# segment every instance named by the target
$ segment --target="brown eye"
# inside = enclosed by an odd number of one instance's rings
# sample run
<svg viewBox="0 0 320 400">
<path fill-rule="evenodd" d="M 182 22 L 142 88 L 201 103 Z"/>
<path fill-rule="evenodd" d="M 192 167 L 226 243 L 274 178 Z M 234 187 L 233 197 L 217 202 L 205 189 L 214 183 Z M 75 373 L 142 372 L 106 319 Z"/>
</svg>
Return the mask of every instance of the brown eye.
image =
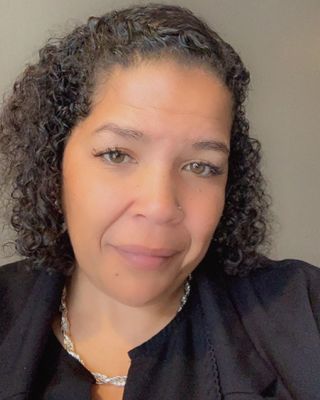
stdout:
<svg viewBox="0 0 320 400">
<path fill-rule="evenodd" d="M 206 165 L 196 162 L 192 162 L 190 166 L 190 170 L 196 174 L 200 174 L 199 175 L 203 174 L 206 168 Z"/>
<path fill-rule="evenodd" d="M 206 178 L 215 176 L 220 175 L 223 173 L 222 169 L 214 165 L 208 163 L 200 162 L 191 162 L 191 163 L 185 166 L 185 170 L 189 171 L 198 176 Z"/>
<path fill-rule="evenodd" d="M 120 164 L 130 162 L 131 158 L 127 153 L 122 151 L 122 150 L 116 148 L 114 149 L 108 149 L 104 152 L 97 155 L 99 156 L 109 163 L 114 164 Z"/>
<path fill-rule="evenodd" d="M 124 160 L 126 156 L 127 155 L 117 150 L 116 150 L 108 152 L 108 156 L 109 160 L 115 163 L 122 163 Z M 106 155 L 107 157 L 107 154 Z"/>
</svg>

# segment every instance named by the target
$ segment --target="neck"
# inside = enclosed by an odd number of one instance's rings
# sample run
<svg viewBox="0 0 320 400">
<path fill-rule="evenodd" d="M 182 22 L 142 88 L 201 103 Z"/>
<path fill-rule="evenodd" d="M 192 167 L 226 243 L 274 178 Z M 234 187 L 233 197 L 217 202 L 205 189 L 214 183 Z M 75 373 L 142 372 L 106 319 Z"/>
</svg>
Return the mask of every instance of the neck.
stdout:
<svg viewBox="0 0 320 400">
<path fill-rule="evenodd" d="M 181 299 L 184 293 L 184 283 L 173 291 L 157 301 L 143 306 L 135 307 L 124 304 L 109 296 L 103 291 L 94 285 L 81 270 L 75 269 L 74 273 L 67 285 L 67 297 L 66 301 L 68 309 L 72 336 L 76 336 L 78 340 L 86 340 L 87 338 L 102 337 L 109 337 L 113 340 L 118 340 L 129 350 L 144 342 L 156 334 L 174 318 L 180 305 Z"/>
</svg>

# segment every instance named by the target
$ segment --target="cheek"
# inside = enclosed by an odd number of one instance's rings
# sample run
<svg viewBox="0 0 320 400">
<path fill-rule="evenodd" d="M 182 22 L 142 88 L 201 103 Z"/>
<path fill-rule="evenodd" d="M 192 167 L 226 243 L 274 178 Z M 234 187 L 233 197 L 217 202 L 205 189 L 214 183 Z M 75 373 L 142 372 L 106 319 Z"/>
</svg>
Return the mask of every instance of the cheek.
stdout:
<svg viewBox="0 0 320 400">
<path fill-rule="evenodd" d="M 225 192 L 223 188 L 214 188 L 213 190 L 205 191 L 206 195 L 202 194 L 205 192 L 199 192 L 190 199 L 187 206 L 189 211 L 188 222 L 194 245 L 198 247 L 207 248 L 211 240 L 222 215 L 225 198 Z"/>
<path fill-rule="evenodd" d="M 70 233 L 85 235 L 93 235 L 97 238 L 107 226 L 117 219 L 125 207 L 123 201 L 125 197 L 123 185 L 120 185 L 118 181 L 113 182 L 112 177 L 108 177 L 108 182 L 106 182 L 105 176 L 96 170 L 92 171 L 89 165 L 87 168 L 80 171 L 74 168 L 66 168 L 64 175 L 63 190 L 63 201 L 67 225 Z"/>
</svg>

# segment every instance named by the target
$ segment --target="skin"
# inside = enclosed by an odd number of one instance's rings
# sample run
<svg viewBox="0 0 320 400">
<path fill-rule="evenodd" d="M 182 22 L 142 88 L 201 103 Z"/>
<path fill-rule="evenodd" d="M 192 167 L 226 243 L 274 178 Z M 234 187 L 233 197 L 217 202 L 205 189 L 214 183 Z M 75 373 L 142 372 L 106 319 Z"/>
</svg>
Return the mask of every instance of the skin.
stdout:
<svg viewBox="0 0 320 400">
<path fill-rule="evenodd" d="M 63 160 L 63 204 L 66 223 L 75 254 L 76 267 L 68 286 L 68 304 L 72 335 L 77 349 L 90 369 L 113 375 L 126 373 L 129 366 L 127 351 L 152 337 L 175 316 L 183 291 L 184 281 L 204 257 L 223 211 L 228 170 L 228 152 L 232 119 L 232 99 L 229 92 L 212 72 L 196 66 L 183 66 L 173 61 L 144 62 L 127 68 L 118 66 L 98 85 L 90 114 L 74 128 L 66 145 Z M 125 245 L 142 245 L 150 249 L 169 248 L 177 253 L 166 258 L 123 255 L 116 247 Z M 129 138 L 102 127 L 109 123 L 143 132 L 143 137 Z M 219 143 L 216 149 L 195 149 L 192 143 L 211 140 Z M 219 170 L 219 174 L 209 175 L 210 168 L 193 162 L 214 164 Z M 106 153 L 106 148 L 119 148 L 127 154 Z M 148 267 L 139 268 L 139 261 L 146 263 Z"/>
</svg>

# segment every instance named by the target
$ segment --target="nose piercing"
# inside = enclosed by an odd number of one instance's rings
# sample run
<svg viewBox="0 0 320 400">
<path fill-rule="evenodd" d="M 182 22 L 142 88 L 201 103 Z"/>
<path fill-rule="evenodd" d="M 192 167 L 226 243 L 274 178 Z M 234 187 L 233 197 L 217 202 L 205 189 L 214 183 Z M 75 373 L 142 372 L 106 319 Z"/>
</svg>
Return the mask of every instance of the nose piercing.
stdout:
<svg viewBox="0 0 320 400">
<path fill-rule="evenodd" d="M 177 207 L 179 211 L 182 211 L 182 208 L 179 204 Z"/>
</svg>

